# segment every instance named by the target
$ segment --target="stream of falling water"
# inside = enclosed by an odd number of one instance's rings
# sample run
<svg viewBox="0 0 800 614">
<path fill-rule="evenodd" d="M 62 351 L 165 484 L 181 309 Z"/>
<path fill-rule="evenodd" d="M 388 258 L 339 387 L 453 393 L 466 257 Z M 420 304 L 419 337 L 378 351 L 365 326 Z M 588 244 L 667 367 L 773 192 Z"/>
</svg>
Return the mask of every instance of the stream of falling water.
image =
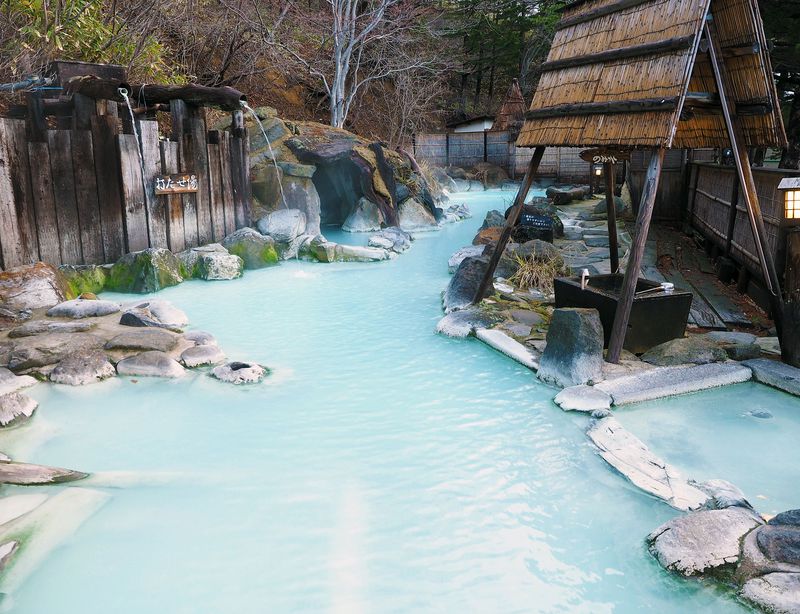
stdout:
<svg viewBox="0 0 800 614">
<path fill-rule="evenodd" d="M 259 127 L 266 142 L 276 171 L 276 176 L 280 191 L 283 208 L 288 209 L 281 179 L 282 175 L 282 172 L 279 167 L 270 141 L 262 124 L 255 111 L 244 101 L 241 102 L 242 106 L 252 117 Z"/>
</svg>

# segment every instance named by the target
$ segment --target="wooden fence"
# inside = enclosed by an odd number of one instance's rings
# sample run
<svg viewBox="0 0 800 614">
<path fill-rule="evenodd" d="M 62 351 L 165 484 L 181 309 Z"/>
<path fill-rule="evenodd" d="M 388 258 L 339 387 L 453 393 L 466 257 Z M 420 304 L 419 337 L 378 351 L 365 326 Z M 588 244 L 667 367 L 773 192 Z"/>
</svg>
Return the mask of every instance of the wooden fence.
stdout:
<svg viewBox="0 0 800 614">
<path fill-rule="evenodd" d="M 98 109 L 112 109 L 111 105 L 87 101 L 84 105 L 76 103 L 72 117 L 59 117 L 54 130 L 45 122 L 0 117 L 0 267 L 7 268 L 40 260 L 55 264 L 94 264 L 114 261 L 124 253 L 157 246 L 177 251 L 222 239 L 227 233 L 248 224 L 249 193 L 247 136 L 242 126 L 233 131 L 206 131 L 204 109 L 175 101 L 171 105 L 172 135 L 161 136 L 154 115 L 137 118 L 138 147 L 132 121 L 123 121 L 128 108 L 120 107 L 120 118 L 113 112 L 98 114 Z M 195 191 L 156 195 L 155 182 L 160 176 L 182 174 L 196 179 Z"/>
<path fill-rule="evenodd" d="M 740 192 L 735 167 L 704 163 L 692 163 L 688 207 L 689 219 L 692 225 L 713 243 L 719 250 L 744 266 L 755 278 L 762 279 L 762 275 L 747 211 Z M 784 221 L 784 198 L 776 189 L 781 179 L 788 176 L 800 176 L 800 171 L 759 168 L 754 168 L 753 173 L 765 226 L 767 243 L 779 271 L 784 269 L 786 262 L 786 238 L 788 229 Z"/>
</svg>

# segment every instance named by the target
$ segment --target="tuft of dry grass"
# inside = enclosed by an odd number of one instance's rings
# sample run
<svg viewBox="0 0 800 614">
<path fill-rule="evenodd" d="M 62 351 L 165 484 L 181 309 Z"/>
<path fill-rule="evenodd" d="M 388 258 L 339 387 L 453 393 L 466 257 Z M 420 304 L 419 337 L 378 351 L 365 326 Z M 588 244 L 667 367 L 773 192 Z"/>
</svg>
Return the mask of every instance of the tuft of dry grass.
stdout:
<svg viewBox="0 0 800 614">
<path fill-rule="evenodd" d="M 559 257 L 544 261 L 533 258 L 526 258 L 515 254 L 514 259 L 518 266 L 517 270 L 509 279 L 517 288 L 528 289 L 535 288 L 546 294 L 552 293 L 554 289 L 553 279 L 568 273 L 563 258 Z"/>
</svg>

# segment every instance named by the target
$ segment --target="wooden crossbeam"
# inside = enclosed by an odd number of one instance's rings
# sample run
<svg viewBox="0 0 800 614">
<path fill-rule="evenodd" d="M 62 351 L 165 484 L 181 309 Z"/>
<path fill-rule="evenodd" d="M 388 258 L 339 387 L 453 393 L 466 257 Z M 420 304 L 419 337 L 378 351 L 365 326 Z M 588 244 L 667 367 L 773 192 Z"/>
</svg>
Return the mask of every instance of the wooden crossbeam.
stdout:
<svg viewBox="0 0 800 614">
<path fill-rule="evenodd" d="M 569 18 L 562 19 L 556 26 L 556 31 L 597 19 L 604 16 L 612 14 L 647 3 L 654 1 L 652 0 L 621 0 L 598 8 Z M 581 4 L 586 0 L 582 0 L 577 2 L 572 3 L 568 8 Z"/>
<path fill-rule="evenodd" d="M 656 111 L 670 111 L 676 109 L 678 102 L 678 97 L 670 97 L 668 98 L 654 98 L 620 101 L 598 102 L 556 105 L 552 107 L 531 110 L 526 113 L 526 119 L 539 119 L 586 115 L 633 113 Z"/>
<path fill-rule="evenodd" d="M 630 46 L 594 53 L 560 59 L 546 62 L 541 65 L 541 72 L 547 72 L 572 67 L 609 62 L 633 57 L 657 55 L 691 48 L 695 38 L 694 35 L 678 37 L 656 42 Z"/>
</svg>

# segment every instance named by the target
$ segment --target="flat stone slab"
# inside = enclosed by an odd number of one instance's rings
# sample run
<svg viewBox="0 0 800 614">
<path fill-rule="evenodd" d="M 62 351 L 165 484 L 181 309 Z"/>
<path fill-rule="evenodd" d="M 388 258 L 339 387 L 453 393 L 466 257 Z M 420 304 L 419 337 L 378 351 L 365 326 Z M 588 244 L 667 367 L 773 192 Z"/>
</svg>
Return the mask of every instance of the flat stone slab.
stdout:
<svg viewBox="0 0 800 614">
<path fill-rule="evenodd" d="M 612 396 L 614 406 L 689 393 L 726 385 L 744 382 L 751 379 L 752 373 L 748 367 L 731 362 L 729 363 L 716 363 L 694 366 L 679 366 L 655 368 L 631 375 L 599 383 L 596 387 Z"/>
<path fill-rule="evenodd" d="M 772 573 L 750 580 L 744 584 L 740 594 L 746 600 L 757 605 L 764 610 L 778 614 L 795 614 L 800 612 L 800 573 Z"/>
<path fill-rule="evenodd" d="M 476 336 L 482 341 L 493 348 L 532 370 L 537 370 L 539 366 L 538 359 L 528 348 L 500 330 L 482 328 L 476 330 Z"/>
<path fill-rule="evenodd" d="M 735 507 L 719 510 L 705 510 L 680 516 L 667 522 L 650 534 L 647 538 L 650 552 L 665 569 L 687 576 L 699 575 L 720 568 L 732 568 L 739 561 L 740 541 L 744 536 L 763 522 L 753 511 L 742 508 Z"/>
<path fill-rule="evenodd" d="M 16 392 L 0 396 L 0 427 L 6 427 L 19 425 L 29 420 L 38 406 L 38 402 L 24 394 Z"/>
<path fill-rule="evenodd" d="M 255 363 L 241 362 L 232 362 L 215 367 L 212 371 L 212 375 L 216 378 L 227 383 L 231 383 L 236 385 L 258 383 L 268 374 L 268 370 L 260 365 Z"/>
<path fill-rule="evenodd" d="M 188 331 L 183 334 L 184 339 L 198 346 L 203 345 L 217 345 L 216 338 L 210 333 L 203 331 Z"/>
<path fill-rule="evenodd" d="M 577 411 L 590 413 L 597 410 L 610 409 L 612 400 L 610 395 L 594 386 L 583 385 L 569 387 L 564 389 L 554 398 L 554 402 L 565 411 Z"/>
<path fill-rule="evenodd" d="M 91 350 L 73 353 L 58 363 L 49 376 L 50 380 L 55 383 L 76 386 L 96 383 L 115 375 L 115 369 L 104 352 L 100 350 Z"/>
<path fill-rule="evenodd" d="M 777 356 L 781 356 L 781 353 L 779 341 L 776 337 L 757 337 L 756 342 L 760 347 L 762 352 L 765 353 Z"/>
<path fill-rule="evenodd" d="M 185 370 L 180 364 L 165 353 L 160 351 L 148 351 L 126 358 L 117 363 L 116 368 L 118 374 L 125 376 L 136 376 L 157 377 L 176 378 L 185 375 Z"/>
<path fill-rule="evenodd" d="M 4 367 L 0 367 L 0 395 L 3 395 L 15 392 L 24 388 L 29 387 L 37 383 L 36 379 L 27 375 L 18 376 L 8 369 Z"/>
<path fill-rule="evenodd" d="M 78 351 L 100 348 L 103 344 L 103 337 L 90 333 L 52 333 L 52 334 L 21 338 L 15 341 L 8 359 L 8 366 L 13 372 L 56 364 L 68 356 Z"/>
<path fill-rule="evenodd" d="M 685 511 L 699 509 L 706 503 L 707 497 L 701 490 L 689 484 L 679 471 L 652 453 L 641 441 L 628 431 L 613 417 L 606 417 L 594 422 L 587 431 L 587 435 L 600 451 L 601 457 L 637 487 L 663 500 L 674 508 Z"/>
<path fill-rule="evenodd" d="M 74 481 L 86 478 L 88 474 L 73 470 L 34 464 L 13 462 L 0 463 L 0 483 L 20 485 L 37 485 L 56 484 Z"/>
<path fill-rule="evenodd" d="M 134 350 L 167 352 L 173 349 L 177 346 L 179 340 L 179 336 L 164 329 L 152 328 L 143 328 L 143 329 L 120 333 L 111 339 L 105 344 L 105 348 L 109 350 Z"/>
<path fill-rule="evenodd" d="M 480 328 L 486 328 L 498 322 L 501 318 L 490 314 L 478 308 L 471 307 L 462 310 L 451 312 L 439 320 L 436 327 L 436 332 L 443 335 L 455 338 L 465 338 Z"/>
<path fill-rule="evenodd" d="M 55 322 L 44 320 L 35 320 L 23 324 L 10 330 L 8 334 L 8 338 L 19 338 L 44 334 L 55 333 L 70 333 L 87 332 L 93 329 L 97 324 L 93 322 Z"/>
<path fill-rule="evenodd" d="M 72 300 L 60 303 L 47 311 L 47 315 L 51 317 L 67 317 L 78 319 L 89 317 L 99 317 L 108 315 L 120 311 L 120 305 L 114 302 L 105 300 L 77 299 Z"/>
<path fill-rule="evenodd" d="M 753 377 L 756 381 L 779 389 L 796 396 L 800 396 L 800 369 L 791 366 L 778 361 L 763 358 L 759 359 L 749 360 L 742 363 L 752 370 Z"/>
</svg>

